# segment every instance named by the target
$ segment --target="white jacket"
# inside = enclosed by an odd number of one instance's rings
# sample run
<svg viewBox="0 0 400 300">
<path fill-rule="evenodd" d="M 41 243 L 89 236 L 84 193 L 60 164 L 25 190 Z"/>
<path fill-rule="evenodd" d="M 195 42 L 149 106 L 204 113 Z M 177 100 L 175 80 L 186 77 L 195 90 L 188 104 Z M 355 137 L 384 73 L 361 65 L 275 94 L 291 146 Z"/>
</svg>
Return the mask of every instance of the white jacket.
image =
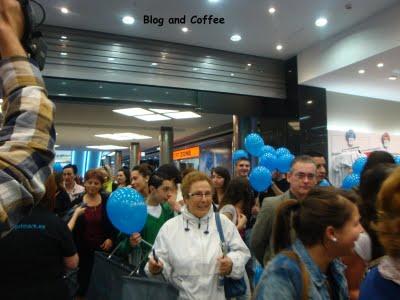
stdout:
<svg viewBox="0 0 400 300">
<path fill-rule="evenodd" d="M 179 299 L 208 300 L 225 300 L 224 288 L 218 286 L 218 281 L 219 277 L 218 273 L 217 258 L 222 256 L 220 239 L 216 225 L 214 213 L 212 207 L 206 216 L 200 219 L 194 216 L 184 207 L 181 215 L 179 215 L 167 221 L 160 230 L 153 246 L 157 255 L 164 265 L 162 272 L 164 278 L 178 288 L 179 292 Z M 245 270 L 245 265 L 250 257 L 250 252 L 233 223 L 223 215 L 220 215 L 221 223 L 226 241 L 230 249 L 228 255 L 233 262 L 232 273 L 228 276 L 237 279 L 241 278 L 244 274 Z M 150 276 L 154 276 L 149 271 L 147 263 L 144 271 Z"/>
</svg>

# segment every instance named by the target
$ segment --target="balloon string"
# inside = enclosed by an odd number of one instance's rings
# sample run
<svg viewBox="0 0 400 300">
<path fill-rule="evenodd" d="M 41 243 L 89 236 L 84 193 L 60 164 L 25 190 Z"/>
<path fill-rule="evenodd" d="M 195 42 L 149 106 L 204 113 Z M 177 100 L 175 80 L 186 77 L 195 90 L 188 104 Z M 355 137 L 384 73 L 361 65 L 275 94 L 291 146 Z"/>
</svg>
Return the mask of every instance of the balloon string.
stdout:
<svg viewBox="0 0 400 300">
<path fill-rule="evenodd" d="M 110 254 L 107 258 L 110 259 L 112 257 L 122 244 L 124 242 L 122 241 L 121 241 Z"/>
<path fill-rule="evenodd" d="M 145 244 L 151 248 L 154 246 L 152 244 L 148 242 L 143 239 L 141 239 L 141 242 Z"/>
</svg>

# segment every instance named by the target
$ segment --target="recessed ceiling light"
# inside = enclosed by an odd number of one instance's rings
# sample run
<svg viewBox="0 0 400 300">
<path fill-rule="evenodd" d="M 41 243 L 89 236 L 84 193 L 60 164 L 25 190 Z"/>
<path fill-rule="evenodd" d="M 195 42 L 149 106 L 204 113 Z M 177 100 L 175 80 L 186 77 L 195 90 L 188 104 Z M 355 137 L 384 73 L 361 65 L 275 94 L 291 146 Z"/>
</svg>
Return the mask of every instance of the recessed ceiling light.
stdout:
<svg viewBox="0 0 400 300">
<path fill-rule="evenodd" d="M 129 116 L 136 116 L 153 114 L 153 112 L 141 108 L 135 107 L 137 108 L 133 108 L 119 109 L 113 110 L 113 112 Z"/>
<path fill-rule="evenodd" d="M 99 85 L 99 88 L 102 89 L 104 87 L 101 85 Z"/>
<path fill-rule="evenodd" d="M 187 32 L 190 30 L 186 27 L 183 27 L 181 30 L 186 33 Z"/>
<path fill-rule="evenodd" d="M 127 140 L 134 140 L 147 139 L 151 139 L 151 137 L 149 136 L 142 135 L 135 133 L 115 133 L 111 134 L 97 134 L 94 136 L 107 139 L 109 139 L 122 141 Z"/>
<path fill-rule="evenodd" d="M 363 69 L 361 69 L 357 71 L 359 72 L 357 73 L 361 74 L 365 74 L 366 71 Z"/>
<path fill-rule="evenodd" d="M 67 36 L 63 36 L 65 35 L 61 36 L 61 39 L 66 40 L 67 38 Z"/>
<path fill-rule="evenodd" d="M 393 76 L 393 75 L 389 77 L 388 78 L 388 79 L 393 81 L 396 80 L 397 80 L 397 76 Z"/>
<path fill-rule="evenodd" d="M 215 3 L 219 2 L 219 0 L 208 0 L 209 3 Z"/>
<path fill-rule="evenodd" d="M 328 21 L 325 17 L 321 17 L 319 18 L 315 21 L 315 25 L 318 27 L 323 27 L 327 25 Z"/>
<path fill-rule="evenodd" d="M 230 39 L 231 41 L 236 42 L 240 41 L 242 39 L 240 35 L 239 34 L 235 34 L 231 36 Z"/>
<path fill-rule="evenodd" d="M 61 52 L 60 55 L 65 56 L 67 56 L 69 54 L 65 52 Z"/>
<path fill-rule="evenodd" d="M 124 16 L 122 19 L 122 21 L 123 23 L 128 25 L 132 25 L 135 21 L 134 17 L 130 16 Z"/>
<path fill-rule="evenodd" d="M 112 97 L 104 96 L 105 97 L 101 97 L 101 99 L 112 99 Z"/>
<path fill-rule="evenodd" d="M 309 105 L 313 104 L 313 100 L 308 100 L 306 103 Z"/>
<path fill-rule="evenodd" d="M 67 96 L 69 94 L 63 93 L 59 93 L 58 96 Z"/>
<path fill-rule="evenodd" d="M 283 47 L 281 44 L 278 44 L 276 47 L 277 50 L 280 51 L 284 48 Z"/>
<path fill-rule="evenodd" d="M 150 66 L 157 66 L 159 64 L 154 62 L 150 64 L 152 65 Z"/>
<path fill-rule="evenodd" d="M 95 146 L 87 146 L 85 147 L 91 149 L 108 150 L 117 150 L 128 149 L 128 147 L 119 146 L 111 145 L 99 145 Z"/>
<path fill-rule="evenodd" d="M 110 61 L 114 61 L 115 59 L 111 57 L 109 57 L 108 60 Z"/>
<path fill-rule="evenodd" d="M 380 68 L 384 67 L 384 63 L 379 63 L 378 62 L 377 67 Z"/>
<path fill-rule="evenodd" d="M 152 103 L 154 101 L 150 100 L 146 100 L 148 99 L 144 100 L 143 101 L 147 103 Z"/>
<path fill-rule="evenodd" d="M 63 14 L 68 14 L 69 13 L 69 9 L 65 7 L 61 7 L 61 9 L 60 9 Z"/>
<path fill-rule="evenodd" d="M 162 109 L 149 109 L 152 111 L 160 114 L 171 113 L 178 112 L 178 110 L 174 110 Z"/>
<path fill-rule="evenodd" d="M 60 84 L 64 85 L 68 84 L 64 81 Z"/>
<path fill-rule="evenodd" d="M 152 121 L 159 121 L 170 120 L 171 118 L 163 115 L 157 114 L 151 114 L 153 115 L 148 115 L 136 116 L 134 117 L 142 120 L 151 122 Z"/>
<path fill-rule="evenodd" d="M 236 75 L 234 73 L 230 73 L 230 77 L 231 75 L 232 77 Z"/>
<path fill-rule="evenodd" d="M 183 105 L 188 106 L 192 106 L 192 104 L 190 103 L 183 103 Z"/>
<path fill-rule="evenodd" d="M 183 119 L 194 118 L 198 118 L 202 117 L 200 115 L 190 111 L 182 111 L 184 112 L 170 113 L 164 114 L 174 119 Z"/>
<path fill-rule="evenodd" d="M 193 68 L 193 71 L 198 71 L 200 69 L 196 68 Z"/>
<path fill-rule="evenodd" d="M 248 63 L 247 66 L 250 67 L 253 65 L 250 63 Z"/>
<path fill-rule="evenodd" d="M 268 11 L 271 15 L 275 13 L 276 11 L 277 10 L 273 7 L 270 7 L 268 10 Z"/>
</svg>

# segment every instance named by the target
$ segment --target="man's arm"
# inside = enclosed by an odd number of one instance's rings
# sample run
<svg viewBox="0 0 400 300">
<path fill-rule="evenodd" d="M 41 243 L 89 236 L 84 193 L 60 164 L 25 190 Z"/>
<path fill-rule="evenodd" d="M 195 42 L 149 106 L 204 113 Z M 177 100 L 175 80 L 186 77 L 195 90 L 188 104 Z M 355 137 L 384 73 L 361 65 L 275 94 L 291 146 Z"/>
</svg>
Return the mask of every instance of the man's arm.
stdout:
<svg viewBox="0 0 400 300">
<path fill-rule="evenodd" d="M 0 130 L 0 236 L 7 232 L 29 212 L 33 204 L 37 203 L 42 198 L 45 189 L 44 183 L 51 171 L 50 165 L 54 157 L 55 130 L 53 125 L 54 115 L 54 105 L 47 97 L 44 83 L 38 68 L 28 61 L 26 54 L 19 40 L 23 33 L 24 24 L 22 10 L 17 0 L 0 0 L 0 54 L 2 59 L 0 63 L 0 84 L 3 101 L 3 124 Z"/>
<path fill-rule="evenodd" d="M 260 264 L 264 266 L 264 259 L 265 255 L 271 256 L 271 248 L 270 241 L 273 227 L 274 223 L 276 206 L 276 197 L 264 198 L 262 207 L 257 217 L 255 225 L 253 226 L 251 238 L 251 248 L 256 258 Z"/>
</svg>

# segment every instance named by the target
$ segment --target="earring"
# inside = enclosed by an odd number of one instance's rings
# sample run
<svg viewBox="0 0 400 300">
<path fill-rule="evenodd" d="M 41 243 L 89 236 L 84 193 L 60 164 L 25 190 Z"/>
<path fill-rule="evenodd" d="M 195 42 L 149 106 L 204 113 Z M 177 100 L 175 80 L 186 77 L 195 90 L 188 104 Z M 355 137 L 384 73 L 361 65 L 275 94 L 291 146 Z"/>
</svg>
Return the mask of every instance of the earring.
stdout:
<svg viewBox="0 0 400 300">
<path fill-rule="evenodd" d="M 336 237 L 332 237 L 331 239 L 333 242 L 337 242 L 337 238 Z"/>
</svg>

